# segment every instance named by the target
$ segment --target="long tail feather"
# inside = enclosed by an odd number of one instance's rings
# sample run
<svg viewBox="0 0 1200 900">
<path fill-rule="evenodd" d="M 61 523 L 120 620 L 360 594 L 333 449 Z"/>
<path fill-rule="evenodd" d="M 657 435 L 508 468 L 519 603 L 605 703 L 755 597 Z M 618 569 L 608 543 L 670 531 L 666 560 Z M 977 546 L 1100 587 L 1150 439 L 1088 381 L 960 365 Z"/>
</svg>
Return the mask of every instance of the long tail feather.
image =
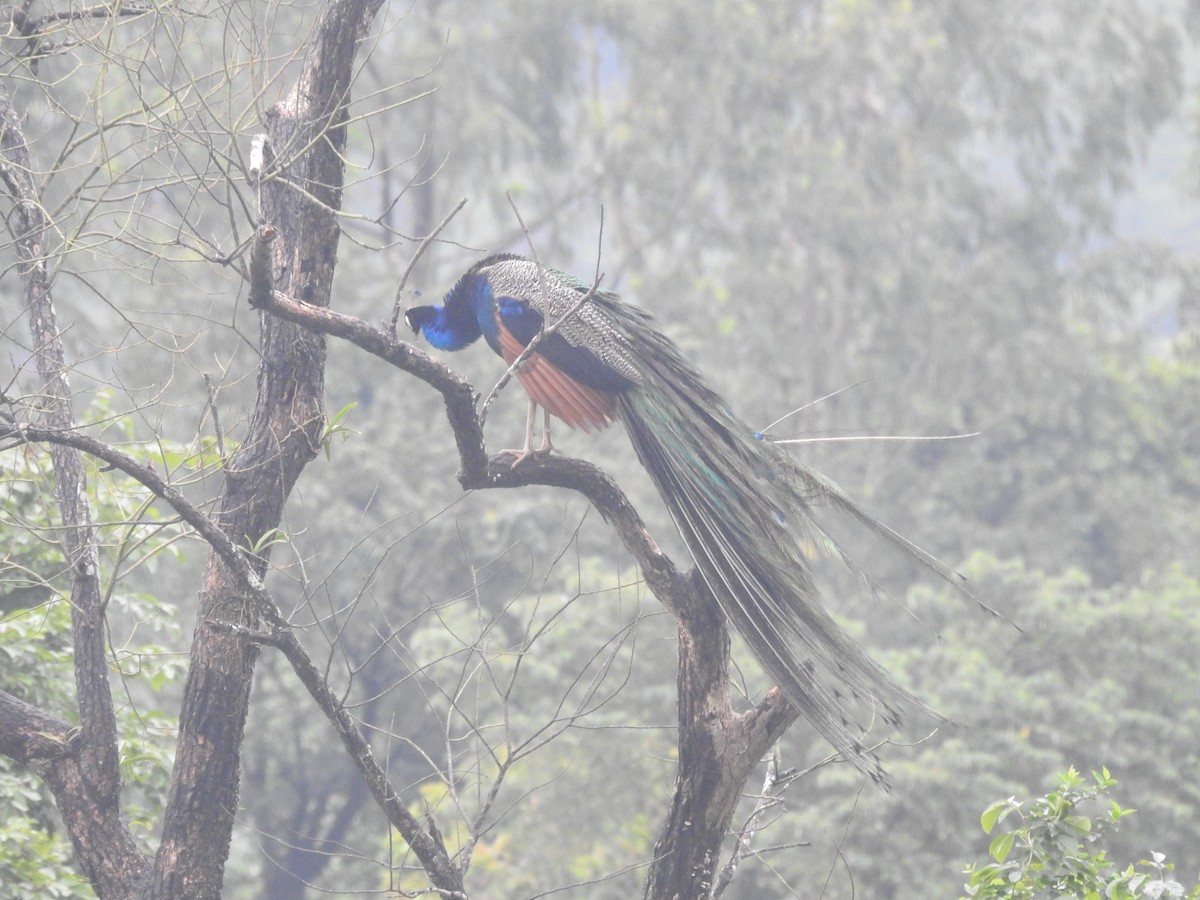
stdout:
<svg viewBox="0 0 1200 900">
<path fill-rule="evenodd" d="M 711 390 L 676 348 L 651 327 L 645 314 L 628 306 L 605 309 L 638 350 L 643 383 L 620 396 L 620 414 L 641 462 L 652 477 L 701 575 L 739 634 L 794 706 L 841 752 L 874 777 L 879 777 L 878 764 L 864 753 L 856 717 L 865 703 L 892 724 L 909 713 L 929 710 L 899 686 L 851 640 L 820 603 L 803 550 L 826 539 L 808 515 L 813 490 L 838 499 L 845 496 L 799 470 L 782 449 L 758 439 L 727 411 L 723 400 Z"/>
<path fill-rule="evenodd" d="M 975 602 L 982 610 L 1019 630 L 1018 626 L 997 610 L 987 604 L 967 587 L 967 580 L 963 575 L 948 566 L 901 534 L 867 513 L 834 482 L 818 472 L 793 461 L 793 468 L 812 495 L 821 498 L 843 512 L 898 549 L 932 573 L 952 585 L 961 593 Z"/>
</svg>

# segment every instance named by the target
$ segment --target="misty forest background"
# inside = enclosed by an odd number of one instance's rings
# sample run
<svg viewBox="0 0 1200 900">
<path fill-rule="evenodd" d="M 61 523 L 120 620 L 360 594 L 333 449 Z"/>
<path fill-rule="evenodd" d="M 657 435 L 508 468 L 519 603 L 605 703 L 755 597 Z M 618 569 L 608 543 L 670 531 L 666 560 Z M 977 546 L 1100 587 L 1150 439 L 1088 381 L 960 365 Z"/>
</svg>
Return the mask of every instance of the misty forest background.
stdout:
<svg viewBox="0 0 1200 900">
<path fill-rule="evenodd" d="M 770 429 L 882 519 L 969 576 L 976 591 L 1023 629 L 991 619 L 896 556 L 848 539 L 853 553 L 886 590 L 879 597 L 832 574 L 827 602 L 895 677 L 953 723 L 897 735 L 873 729 L 893 790 L 885 794 L 842 763 L 798 777 L 765 818 L 725 897 L 956 897 L 966 864 L 987 855 L 978 815 L 994 799 L 1043 793 L 1067 767 L 1111 770 L 1116 800 L 1136 808 L 1109 846 L 1130 862 L 1162 851 L 1190 884 L 1200 871 L 1200 270 L 1200 22 L 1184 4 L 1111 0 L 691 3 L 418 0 L 384 7 L 355 80 L 335 309 L 385 323 L 415 243 L 468 198 L 410 276 L 403 302 L 435 302 L 465 268 L 489 251 L 529 252 L 508 196 L 525 218 L 541 261 L 589 279 L 599 266 L 605 286 L 650 310 L 749 424 Z M 325 451 L 299 482 L 274 545 L 269 585 L 363 723 L 414 811 L 433 810 L 447 839 L 504 775 L 469 875 L 476 896 L 521 897 L 576 884 L 562 896 L 635 896 L 674 780 L 675 631 L 613 533 L 578 495 L 547 488 L 462 494 L 441 398 L 419 382 L 331 340 L 326 387 L 331 424 Z M 239 170 L 318 5 L 257 3 L 194 14 L 173 4 L 123 20 L 67 23 L 61 50 L 32 66 L 13 43 L 3 67 L 58 229 L 54 289 L 81 423 L 168 473 L 198 504 L 215 495 L 255 386 L 257 317 L 229 255 L 250 221 Z M 283 661 L 267 651 L 258 663 L 225 897 L 300 898 L 387 890 L 401 847 Z M 151 831 L 163 802 L 203 547 L 130 480 L 94 467 L 91 478 L 102 532 L 126 791 Z M 73 691 L 61 562 L 44 451 L 26 444 L 0 454 L 0 687 L 46 707 L 69 710 Z M 86 896 L 48 796 L 32 773 L 0 758 L 0 884 L 28 883 L 31 896 Z M 559 450 L 601 463 L 632 497 L 662 547 L 682 564 L 686 555 L 619 427 L 591 438 L 557 429 Z M 7 398 L 37 391 L 12 256 L 0 285 L 0 382 Z M 510 387 L 487 420 L 492 450 L 520 442 L 525 399 Z M 804 771 L 829 751 L 802 721 L 780 742 L 780 765 Z M 486 394 L 503 367 L 484 347 L 446 359 Z M 768 686 L 735 640 L 737 690 L 754 699 Z M 969 440 L 824 441 L 849 436 L 974 434 Z M 508 767 L 514 741 L 538 746 Z"/>
</svg>

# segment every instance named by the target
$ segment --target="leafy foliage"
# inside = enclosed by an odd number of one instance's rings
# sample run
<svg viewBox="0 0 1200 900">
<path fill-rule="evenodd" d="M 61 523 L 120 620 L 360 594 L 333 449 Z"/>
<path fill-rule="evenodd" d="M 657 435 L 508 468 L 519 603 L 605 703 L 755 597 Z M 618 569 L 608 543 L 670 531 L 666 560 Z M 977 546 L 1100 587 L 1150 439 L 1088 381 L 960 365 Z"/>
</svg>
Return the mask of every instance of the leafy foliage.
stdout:
<svg viewBox="0 0 1200 900">
<path fill-rule="evenodd" d="M 1134 813 L 1110 799 L 1105 810 L 1092 811 L 1116 783 L 1107 770 L 1093 773 L 1090 784 L 1072 768 L 1059 777 L 1060 787 L 1026 806 L 1012 797 L 990 805 L 981 816 L 982 829 L 989 835 L 1008 820 L 1010 827 L 997 831 L 987 850 L 993 862 L 967 868 L 966 897 L 981 900 L 1034 900 L 1041 897 L 1074 898 L 1081 900 L 1126 900 L 1143 897 L 1158 900 L 1200 897 L 1200 884 L 1190 890 L 1169 876 L 1174 868 L 1162 853 L 1154 852 L 1149 859 L 1122 867 L 1108 858 L 1104 842 L 1125 817 Z"/>
<path fill-rule="evenodd" d="M 42 818 L 49 813 L 45 798 L 26 773 L 13 773 L 11 763 L 0 759 L 0 881 L 4 884 L 5 896 L 14 900 L 37 900 L 41 898 L 89 898 L 95 896 L 86 880 L 79 876 L 72 868 L 70 843 Z"/>
</svg>

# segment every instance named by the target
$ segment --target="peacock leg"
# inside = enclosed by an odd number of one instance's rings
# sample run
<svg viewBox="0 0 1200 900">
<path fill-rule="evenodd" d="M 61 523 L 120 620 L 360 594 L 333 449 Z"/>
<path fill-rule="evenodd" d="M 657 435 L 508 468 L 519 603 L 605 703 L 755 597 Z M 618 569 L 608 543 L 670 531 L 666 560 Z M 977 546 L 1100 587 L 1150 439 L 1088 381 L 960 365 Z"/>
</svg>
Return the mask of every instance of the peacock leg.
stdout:
<svg viewBox="0 0 1200 900">
<path fill-rule="evenodd" d="M 552 449 L 550 433 L 550 413 L 548 409 L 544 407 L 542 408 L 543 416 L 542 441 L 537 453 L 542 454 L 549 453 Z"/>
<path fill-rule="evenodd" d="M 543 437 L 541 446 L 535 451 L 532 446 L 536 412 L 538 406 L 534 400 L 528 399 L 527 416 L 524 445 L 521 450 L 507 449 L 500 451 L 504 454 L 513 454 L 515 458 L 511 468 L 515 468 L 531 456 L 544 453 L 550 451 L 549 436 L 549 412 L 544 410 L 543 429 Z"/>
</svg>

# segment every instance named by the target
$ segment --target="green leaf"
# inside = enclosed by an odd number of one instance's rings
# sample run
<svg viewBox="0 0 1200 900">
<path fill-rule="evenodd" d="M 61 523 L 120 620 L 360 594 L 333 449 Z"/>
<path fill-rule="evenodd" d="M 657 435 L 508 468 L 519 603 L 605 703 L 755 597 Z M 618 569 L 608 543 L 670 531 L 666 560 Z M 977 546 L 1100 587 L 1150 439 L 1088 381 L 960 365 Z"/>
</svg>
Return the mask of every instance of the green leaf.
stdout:
<svg viewBox="0 0 1200 900">
<path fill-rule="evenodd" d="M 1074 815 L 1064 817 L 1064 823 L 1081 835 L 1085 835 L 1090 833 L 1092 829 L 1092 825 L 1090 817 Z"/>
<path fill-rule="evenodd" d="M 989 834 L 999 819 L 1002 812 L 1010 806 L 1011 800 L 1002 800 L 994 803 L 987 807 L 981 816 L 980 822 L 984 832 Z"/>
<path fill-rule="evenodd" d="M 1012 832 L 1007 832 L 994 838 L 989 846 L 989 853 L 998 863 L 1004 863 L 1014 844 L 1015 837 Z"/>
</svg>

